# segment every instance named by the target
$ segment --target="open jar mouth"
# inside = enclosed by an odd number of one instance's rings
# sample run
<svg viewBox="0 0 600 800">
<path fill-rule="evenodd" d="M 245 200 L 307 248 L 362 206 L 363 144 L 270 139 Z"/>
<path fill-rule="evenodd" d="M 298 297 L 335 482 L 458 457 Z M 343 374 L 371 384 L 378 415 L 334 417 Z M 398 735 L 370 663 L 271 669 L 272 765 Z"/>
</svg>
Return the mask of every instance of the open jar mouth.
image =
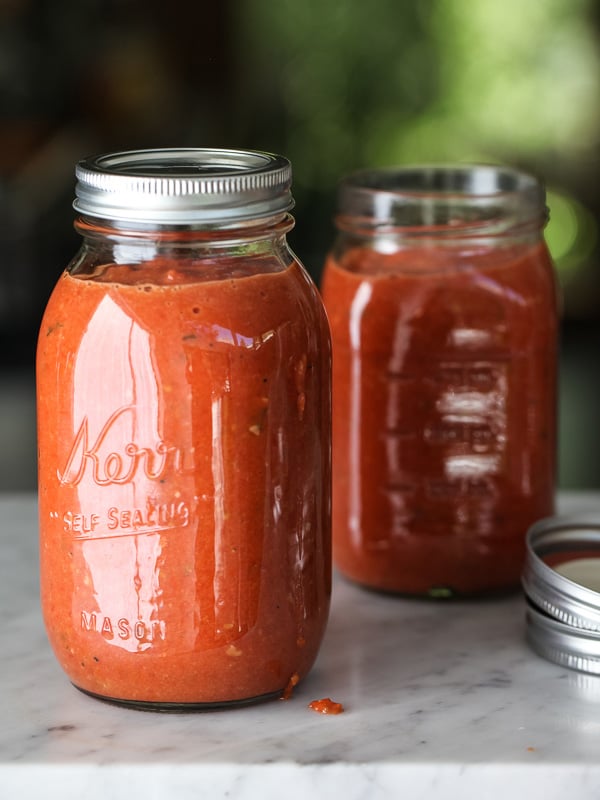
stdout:
<svg viewBox="0 0 600 800">
<path fill-rule="evenodd" d="M 534 176 L 509 167 L 485 165 L 424 165 L 407 167 L 392 167 L 362 170 L 351 174 L 340 182 L 338 193 L 338 211 L 335 219 L 337 227 L 343 230 L 368 232 L 397 229 L 401 232 L 417 236 L 441 234 L 445 236 L 470 237 L 491 236 L 515 229 L 542 228 L 548 219 L 543 183 Z"/>
</svg>

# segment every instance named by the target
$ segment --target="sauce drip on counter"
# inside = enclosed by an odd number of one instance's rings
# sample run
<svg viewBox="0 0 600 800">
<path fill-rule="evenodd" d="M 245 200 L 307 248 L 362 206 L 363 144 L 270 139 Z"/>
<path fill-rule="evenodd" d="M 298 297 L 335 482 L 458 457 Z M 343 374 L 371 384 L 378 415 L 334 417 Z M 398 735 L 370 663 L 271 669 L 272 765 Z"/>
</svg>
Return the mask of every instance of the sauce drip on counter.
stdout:
<svg viewBox="0 0 600 800">
<path fill-rule="evenodd" d="M 344 712 L 344 708 L 342 704 L 334 701 L 329 698 L 324 698 L 319 700 L 315 700 L 308 704 L 308 708 L 318 713 L 326 715 L 337 715 Z"/>
</svg>

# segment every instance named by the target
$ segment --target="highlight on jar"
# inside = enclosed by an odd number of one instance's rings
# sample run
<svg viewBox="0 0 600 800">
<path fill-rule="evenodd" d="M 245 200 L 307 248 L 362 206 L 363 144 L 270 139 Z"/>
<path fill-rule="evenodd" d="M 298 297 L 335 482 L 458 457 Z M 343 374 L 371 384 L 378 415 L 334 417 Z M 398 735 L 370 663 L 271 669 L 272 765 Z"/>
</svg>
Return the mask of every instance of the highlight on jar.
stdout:
<svg viewBox="0 0 600 800">
<path fill-rule="evenodd" d="M 509 167 L 469 165 L 391 167 L 358 171 L 340 180 L 335 221 L 337 233 L 324 266 L 322 292 L 333 335 L 333 553 L 338 572 L 360 585 L 385 592 L 436 598 L 467 597 L 518 589 L 525 556 L 525 533 L 533 523 L 554 513 L 556 476 L 557 280 L 543 233 L 547 218 L 544 188 L 538 179 Z"/>
<path fill-rule="evenodd" d="M 291 164 L 281 156 L 254 151 L 175 149 L 113 153 L 86 159 L 77 166 L 75 212 L 81 247 L 56 283 L 41 324 L 37 357 L 41 602 L 48 637 L 59 663 L 74 686 L 93 696 L 138 709 L 181 710 L 234 706 L 284 696 L 312 669 L 327 623 L 331 590 L 330 472 L 331 446 L 331 343 L 323 305 L 314 283 L 286 243 L 292 225 Z"/>
</svg>

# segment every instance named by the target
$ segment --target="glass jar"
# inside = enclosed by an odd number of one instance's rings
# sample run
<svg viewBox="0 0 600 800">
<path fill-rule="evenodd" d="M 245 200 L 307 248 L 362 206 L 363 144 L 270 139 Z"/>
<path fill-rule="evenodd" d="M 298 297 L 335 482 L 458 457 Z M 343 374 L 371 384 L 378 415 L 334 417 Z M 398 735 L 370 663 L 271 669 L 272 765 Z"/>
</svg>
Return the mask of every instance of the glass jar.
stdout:
<svg viewBox="0 0 600 800">
<path fill-rule="evenodd" d="M 39 506 L 41 534 L 41 597 L 46 628 L 56 656 L 72 682 L 87 693 L 129 705 L 161 709 L 222 706 L 276 696 L 307 673 L 315 659 L 326 625 L 331 585 L 330 530 L 330 340 L 325 314 L 315 285 L 287 246 L 286 235 L 292 226 L 291 168 L 287 159 L 259 152 L 177 149 L 109 154 L 84 161 L 77 166 L 76 225 L 84 244 L 58 282 L 45 311 L 38 344 Z"/>
<path fill-rule="evenodd" d="M 524 559 L 526 530 L 535 520 L 553 513 L 555 488 L 557 319 L 557 287 L 543 232 L 547 217 L 544 190 L 534 178 L 508 168 L 488 166 L 432 167 L 368 170 L 348 176 L 340 185 L 336 243 L 328 257 L 323 278 L 323 296 L 333 332 L 333 540 L 334 564 L 348 577 L 368 587 L 392 592 L 439 597 L 485 593 L 517 588 Z"/>
</svg>

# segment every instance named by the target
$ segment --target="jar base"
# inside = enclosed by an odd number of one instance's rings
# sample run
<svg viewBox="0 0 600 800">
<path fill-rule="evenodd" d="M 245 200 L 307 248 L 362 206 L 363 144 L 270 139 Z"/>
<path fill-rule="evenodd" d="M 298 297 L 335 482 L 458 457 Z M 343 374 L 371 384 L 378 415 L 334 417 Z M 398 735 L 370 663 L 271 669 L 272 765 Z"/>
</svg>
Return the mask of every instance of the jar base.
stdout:
<svg viewBox="0 0 600 800">
<path fill-rule="evenodd" d="M 471 591 L 457 590 L 450 586 L 434 586 L 427 589 L 410 591 L 405 589 L 390 588 L 373 584 L 359 579 L 338 570 L 343 580 L 363 591 L 377 595 L 384 595 L 409 600 L 421 600 L 437 602 L 454 602 L 476 600 L 493 600 L 511 596 L 521 592 L 521 586 L 519 581 L 503 586 L 488 588 L 479 588 Z"/>
<path fill-rule="evenodd" d="M 97 700 L 110 704 L 141 711 L 177 714 L 207 712 L 237 708 L 261 703 L 281 698 L 285 689 L 255 697 L 229 701 L 201 702 L 165 702 L 121 699 L 104 696 L 82 688 L 73 683 L 74 687 L 84 694 Z"/>
</svg>

